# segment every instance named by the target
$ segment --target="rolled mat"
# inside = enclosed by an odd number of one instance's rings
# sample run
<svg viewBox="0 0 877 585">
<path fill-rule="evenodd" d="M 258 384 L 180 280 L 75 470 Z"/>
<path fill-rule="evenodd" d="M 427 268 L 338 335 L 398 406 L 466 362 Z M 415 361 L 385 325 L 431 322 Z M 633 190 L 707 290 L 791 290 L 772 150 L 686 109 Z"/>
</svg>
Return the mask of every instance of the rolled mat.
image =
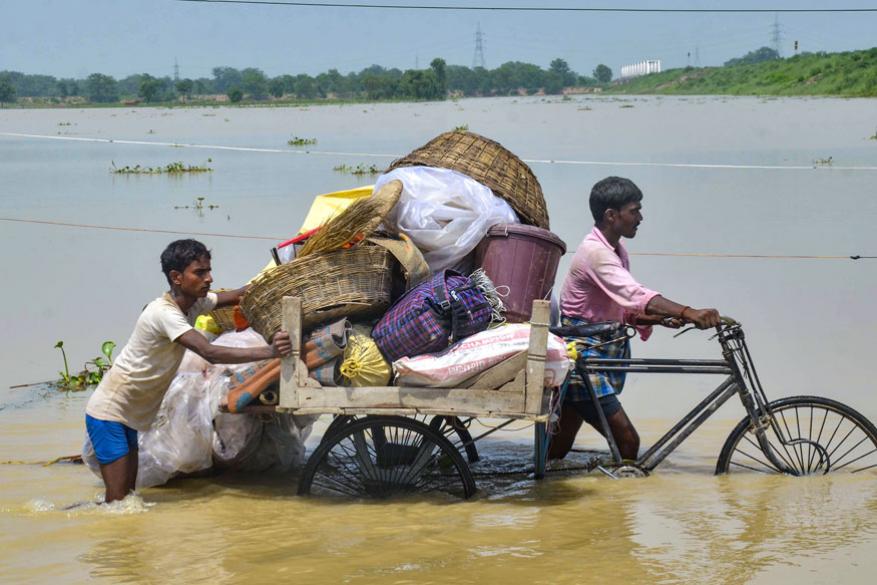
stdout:
<svg viewBox="0 0 877 585">
<path fill-rule="evenodd" d="M 276 358 L 261 363 L 253 368 L 248 368 L 242 372 L 234 375 L 230 382 L 227 403 L 229 412 L 235 413 L 239 412 L 262 393 L 266 389 L 274 383 L 278 382 L 280 378 L 280 359 Z"/>
</svg>

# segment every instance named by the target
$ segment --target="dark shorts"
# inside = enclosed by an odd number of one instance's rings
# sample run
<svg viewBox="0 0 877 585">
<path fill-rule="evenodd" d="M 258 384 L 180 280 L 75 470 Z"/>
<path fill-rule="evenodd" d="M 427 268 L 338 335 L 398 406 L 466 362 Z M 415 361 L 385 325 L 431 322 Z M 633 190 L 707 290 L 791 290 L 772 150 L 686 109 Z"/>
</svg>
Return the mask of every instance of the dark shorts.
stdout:
<svg viewBox="0 0 877 585">
<path fill-rule="evenodd" d="M 98 461 L 102 465 L 107 465 L 123 457 L 132 451 L 136 451 L 138 447 L 138 438 L 137 431 L 119 422 L 99 420 L 86 414 L 86 428 Z"/>
<path fill-rule="evenodd" d="M 567 405 L 575 409 L 579 414 L 583 420 L 595 427 L 600 428 L 600 422 L 598 413 L 592 400 L 577 400 L 575 401 L 566 401 Z M 599 402 L 604 413 L 607 417 L 621 410 L 622 406 L 616 394 L 609 394 L 599 398 Z"/>
</svg>

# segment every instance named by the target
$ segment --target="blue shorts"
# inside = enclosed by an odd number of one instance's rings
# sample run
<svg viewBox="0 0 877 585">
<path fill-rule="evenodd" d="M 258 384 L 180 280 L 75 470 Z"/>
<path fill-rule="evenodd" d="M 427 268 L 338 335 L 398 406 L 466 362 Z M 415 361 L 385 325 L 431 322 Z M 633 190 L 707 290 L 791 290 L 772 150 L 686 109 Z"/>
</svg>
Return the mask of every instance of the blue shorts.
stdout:
<svg viewBox="0 0 877 585">
<path fill-rule="evenodd" d="M 136 451 L 138 447 L 138 436 L 137 431 L 119 422 L 99 420 L 86 414 L 86 428 L 99 463 L 103 465 L 109 464 L 125 456 L 131 451 Z"/>
</svg>

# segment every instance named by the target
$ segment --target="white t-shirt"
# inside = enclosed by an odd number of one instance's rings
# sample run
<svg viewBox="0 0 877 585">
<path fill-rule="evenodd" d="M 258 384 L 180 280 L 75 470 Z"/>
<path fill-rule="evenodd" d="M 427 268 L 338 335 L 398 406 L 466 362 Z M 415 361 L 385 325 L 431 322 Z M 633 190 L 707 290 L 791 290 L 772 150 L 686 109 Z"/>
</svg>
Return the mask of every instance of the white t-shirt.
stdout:
<svg viewBox="0 0 877 585">
<path fill-rule="evenodd" d="M 120 422 L 138 431 L 146 431 L 156 416 L 163 398 L 178 369 L 185 352 L 185 347 L 175 341 L 182 335 L 192 329 L 197 316 L 213 309 L 217 302 L 217 294 L 209 293 L 205 298 L 197 300 L 185 315 L 168 293 L 148 304 L 141 313 L 130 338 L 90 398 L 86 407 L 86 414 L 100 420 Z"/>
</svg>

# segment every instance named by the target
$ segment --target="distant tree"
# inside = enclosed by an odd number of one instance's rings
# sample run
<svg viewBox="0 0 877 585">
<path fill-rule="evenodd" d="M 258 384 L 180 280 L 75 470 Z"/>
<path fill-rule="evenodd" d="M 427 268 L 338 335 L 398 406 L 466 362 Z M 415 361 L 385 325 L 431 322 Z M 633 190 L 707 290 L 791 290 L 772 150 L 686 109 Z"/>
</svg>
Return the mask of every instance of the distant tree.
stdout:
<svg viewBox="0 0 877 585">
<path fill-rule="evenodd" d="M 765 46 L 756 50 L 748 52 L 747 54 L 741 57 L 728 60 L 724 64 L 724 66 L 731 66 L 758 63 L 766 61 L 780 59 L 780 55 L 775 49 Z"/>
<path fill-rule="evenodd" d="M 214 67 L 212 71 L 214 78 L 214 91 L 218 93 L 225 93 L 232 88 L 241 86 L 241 72 L 234 68 L 228 67 Z"/>
<path fill-rule="evenodd" d="M 190 79 L 186 78 L 176 82 L 175 87 L 178 94 L 188 100 L 192 95 L 194 89 L 195 83 Z"/>
<path fill-rule="evenodd" d="M 563 87 L 567 87 L 575 85 L 577 76 L 576 73 L 571 70 L 567 62 L 561 58 L 557 58 L 552 60 L 549 67 L 549 73 L 559 76 Z"/>
<path fill-rule="evenodd" d="M 269 81 L 268 86 L 268 90 L 271 95 L 276 98 L 280 98 L 284 96 L 285 90 L 285 85 L 283 79 L 280 77 L 275 77 Z"/>
<path fill-rule="evenodd" d="M 436 78 L 438 86 L 438 90 L 441 96 L 447 95 L 447 69 L 446 62 L 440 58 L 436 58 L 431 61 L 430 66 Z"/>
<path fill-rule="evenodd" d="M 310 76 L 306 74 L 300 74 L 295 77 L 295 93 L 299 98 L 308 99 L 314 99 L 318 94 L 318 88 L 314 79 Z"/>
<path fill-rule="evenodd" d="M 80 90 L 77 81 L 73 79 L 62 79 L 57 82 L 58 91 L 58 95 L 63 98 L 80 95 Z"/>
<path fill-rule="evenodd" d="M 119 97 L 117 82 L 113 77 L 98 73 L 93 73 L 85 80 L 85 94 L 89 101 L 96 103 L 109 103 L 118 101 Z"/>
<path fill-rule="evenodd" d="M 259 69 L 255 68 L 246 68 L 240 72 L 241 76 L 240 88 L 245 94 L 249 95 L 252 99 L 261 100 L 266 98 L 268 94 L 268 80 L 264 73 Z"/>
<path fill-rule="evenodd" d="M 162 97 L 163 83 L 158 79 L 148 74 L 143 74 L 141 77 L 140 83 L 138 91 L 138 96 L 142 98 L 147 102 L 153 102 L 160 101 Z"/>
<path fill-rule="evenodd" d="M 3 76 L 0 80 L 0 104 L 14 103 L 16 99 L 16 91 L 10 80 Z"/>
<path fill-rule="evenodd" d="M 404 97 L 422 100 L 430 100 L 441 99 L 445 96 L 441 94 L 437 79 L 434 70 L 409 70 L 405 71 L 400 80 L 398 90 L 400 97 Z"/>
<path fill-rule="evenodd" d="M 593 75 L 596 80 L 601 83 L 608 83 L 612 80 L 613 74 L 612 70 L 604 64 L 600 64 L 593 70 Z"/>
<path fill-rule="evenodd" d="M 564 87 L 566 87 L 563 76 L 556 72 L 550 70 L 546 76 L 545 74 L 544 83 L 544 90 L 546 94 L 556 95 L 562 93 Z"/>
<path fill-rule="evenodd" d="M 194 82 L 193 94 L 199 95 L 203 95 L 216 92 L 213 88 L 213 84 L 211 80 L 204 78 L 198 78 Z"/>
<path fill-rule="evenodd" d="M 244 94 L 242 90 L 238 87 L 234 87 L 227 90 L 227 95 L 229 99 L 232 103 L 238 103 L 242 101 Z"/>
</svg>

